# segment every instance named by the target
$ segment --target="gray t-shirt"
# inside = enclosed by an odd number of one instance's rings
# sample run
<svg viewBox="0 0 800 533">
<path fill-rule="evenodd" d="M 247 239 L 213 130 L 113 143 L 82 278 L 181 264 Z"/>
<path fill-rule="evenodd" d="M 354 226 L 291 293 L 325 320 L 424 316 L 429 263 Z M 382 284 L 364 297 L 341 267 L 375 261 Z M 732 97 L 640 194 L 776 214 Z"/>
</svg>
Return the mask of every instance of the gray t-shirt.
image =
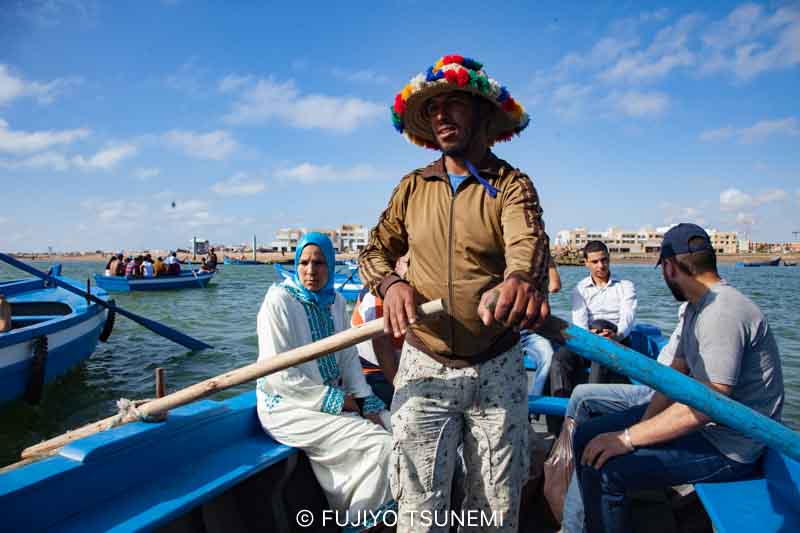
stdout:
<svg viewBox="0 0 800 533">
<path fill-rule="evenodd" d="M 765 317 L 753 302 L 729 285 L 717 284 L 710 289 L 696 305 L 689 304 L 685 314 L 683 332 L 676 356 L 686 358 L 691 376 L 699 380 L 732 386 L 731 398 L 775 420 L 780 421 L 784 397 L 782 370 L 778 348 Z M 744 463 L 754 462 L 764 449 L 763 445 L 726 426 L 711 422 L 701 429 L 703 436 L 723 454 L 733 460 Z"/>
</svg>

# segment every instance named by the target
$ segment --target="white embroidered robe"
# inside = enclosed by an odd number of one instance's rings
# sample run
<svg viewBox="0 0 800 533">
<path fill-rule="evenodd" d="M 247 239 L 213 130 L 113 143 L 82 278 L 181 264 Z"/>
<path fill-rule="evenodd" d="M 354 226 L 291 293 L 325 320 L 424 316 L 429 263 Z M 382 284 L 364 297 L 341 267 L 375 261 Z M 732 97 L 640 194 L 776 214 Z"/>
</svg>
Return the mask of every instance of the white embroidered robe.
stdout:
<svg viewBox="0 0 800 533">
<path fill-rule="evenodd" d="M 342 411 L 344 395 L 351 394 L 356 398 L 369 398 L 374 403 L 371 389 L 364 378 L 356 349 L 352 347 L 265 377 L 257 382 L 257 410 L 262 426 L 278 442 L 301 449 L 308 455 L 316 477 L 325 492 L 331 508 L 340 512 L 349 511 L 349 518 L 385 510 L 394 506 L 388 479 L 388 468 L 392 445 L 391 433 L 357 414 Z M 303 305 L 283 286 L 273 285 L 267 292 L 258 315 L 259 361 L 312 342 L 311 327 Z M 338 293 L 331 309 L 335 333 L 349 327 L 344 299 Z M 389 413 L 384 409 L 378 414 L 389 428 Z"/>
</svg>

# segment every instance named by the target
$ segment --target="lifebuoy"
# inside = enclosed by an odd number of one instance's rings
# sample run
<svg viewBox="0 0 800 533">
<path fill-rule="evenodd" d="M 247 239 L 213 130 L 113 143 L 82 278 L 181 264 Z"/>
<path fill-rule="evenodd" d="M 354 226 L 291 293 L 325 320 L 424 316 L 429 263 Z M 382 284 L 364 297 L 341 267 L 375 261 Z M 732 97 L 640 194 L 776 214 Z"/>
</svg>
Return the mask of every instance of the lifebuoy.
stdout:
<svg viewBox="0 0 800 533">
<path fill-rule="evenodd" d="M 31 371 L 24 398 L 27 403 L 35 405 L 40 402 L 43 390 L 45 374 L 45 369 L 48 350 L 48 340 L 46 336 L 41 336 L 34 340 L 33 356 L 31 360 Z"/>
<path fill-rule="evenodd" d="M 114 309 L 115 302 L 112 298 L 107 302 L 110 306 L 108 310 L 107 318 L 104 324 L 104 326 L 100 334 L 99 340 L 106 343 L 112 332 L 115 322 L 116 313 Z"/>
</svg>

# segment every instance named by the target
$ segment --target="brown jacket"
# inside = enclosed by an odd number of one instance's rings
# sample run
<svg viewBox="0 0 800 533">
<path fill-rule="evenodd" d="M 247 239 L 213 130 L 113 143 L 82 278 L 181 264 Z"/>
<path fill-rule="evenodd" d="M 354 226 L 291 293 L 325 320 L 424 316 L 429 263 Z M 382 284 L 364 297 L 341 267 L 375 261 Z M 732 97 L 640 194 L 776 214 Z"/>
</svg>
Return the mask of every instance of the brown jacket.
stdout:
<svg viewBox="0 0 800 533">
<path fill-rule="evenodd" d="M 360 276 L 373 292 L 382 298 L 390 285 L 400 279 L 393 271 L 394 261 L 411 249 L 407 280 L 425 301 L 442 298 L 448 302 L 449 315 L 412 326 L 406 340 L 438 359 L 460 359 L 473 364 L 487 360 L 511 347 L 519 336 L 503 325 L 483 326 L 477 311 L 482 294 L 503 281 L 511 273 L 520 274 L 546 291 L 549 240 L 544 228 L 538 196 L 528 176 L 490 153 L 478 169 L 481 176 L 499 191 L 494 199 L 474 177 L 466 178 L 454 196 L 442 158 L 405 176 L 394 191 L 388 206 L 371 232 L 369 242 L 359 257 Z"/>
</svg>

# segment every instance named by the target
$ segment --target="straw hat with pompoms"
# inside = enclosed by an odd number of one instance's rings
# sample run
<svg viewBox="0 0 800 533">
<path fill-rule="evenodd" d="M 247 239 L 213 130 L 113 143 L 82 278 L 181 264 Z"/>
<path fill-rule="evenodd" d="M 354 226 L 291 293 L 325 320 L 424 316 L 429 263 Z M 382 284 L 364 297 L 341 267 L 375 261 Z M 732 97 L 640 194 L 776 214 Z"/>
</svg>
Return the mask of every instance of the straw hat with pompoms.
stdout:
<svg viewBox="0 0 800 533">
<path fill-rule="evenodd" d="M 495 80 L 487 76 L 480 62 L 458 55 L 448 55 L 441 58 L 425 72 L 417 75 L 396 95 L 394 103 L 391 107 L 392 122 L 397 131 L 404 134 L 411 143 L 433 149 L 440 149 L 431 129 L 430 121 L 424 116 L 424 103 L 431 97 L 444 92 L 456 90 L 470 93 L 483 97 L 494 105 L 489 128 L 489 146 L 499 141 L 507 141 L 527 127 L 530 119 L 524 108 L 512 97 L 507 89 Z"/>
</svg>

